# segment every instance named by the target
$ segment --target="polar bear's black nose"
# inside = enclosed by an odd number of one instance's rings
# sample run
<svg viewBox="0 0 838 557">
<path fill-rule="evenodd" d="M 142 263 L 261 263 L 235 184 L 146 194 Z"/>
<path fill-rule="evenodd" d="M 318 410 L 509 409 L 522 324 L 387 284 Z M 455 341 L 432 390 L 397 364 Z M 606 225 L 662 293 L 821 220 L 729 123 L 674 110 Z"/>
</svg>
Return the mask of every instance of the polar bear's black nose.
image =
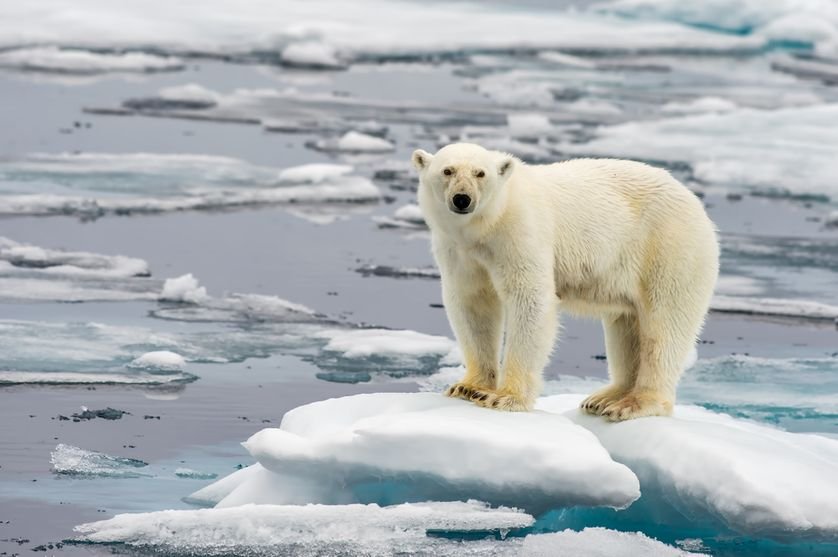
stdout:
<svg viewBox="0 0 838 557">
<path fill-rule="evenodd" d="M 457 194 L 453 196 L 452 201 L 453 204 L 458 210 L 463 211 L 469 207 L 471 203 L 471 197 L 465 194 Z"/>
</svg>

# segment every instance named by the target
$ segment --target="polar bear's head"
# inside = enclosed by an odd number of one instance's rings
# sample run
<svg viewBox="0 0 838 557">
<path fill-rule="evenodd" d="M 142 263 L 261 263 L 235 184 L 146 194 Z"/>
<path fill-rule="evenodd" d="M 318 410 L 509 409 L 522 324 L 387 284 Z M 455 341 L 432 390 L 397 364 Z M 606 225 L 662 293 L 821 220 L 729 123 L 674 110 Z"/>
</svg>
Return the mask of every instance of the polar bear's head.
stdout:
<svg viewBox="0 0 838 557">
<path fill-rule="evenodd" d="M 445 208 L 452 214 L 460 216 L 476 215 L 491 205 L 515 169 L 515 158 L 508 154 L 488 150 L 476 144 L 458 143 L 443 147 L 434 155 L 420 149 L 415 151 L 412 156 L 412 162 L 419 173 L 422 186 L 430 196 L 437 208 Z"/>
</svg>

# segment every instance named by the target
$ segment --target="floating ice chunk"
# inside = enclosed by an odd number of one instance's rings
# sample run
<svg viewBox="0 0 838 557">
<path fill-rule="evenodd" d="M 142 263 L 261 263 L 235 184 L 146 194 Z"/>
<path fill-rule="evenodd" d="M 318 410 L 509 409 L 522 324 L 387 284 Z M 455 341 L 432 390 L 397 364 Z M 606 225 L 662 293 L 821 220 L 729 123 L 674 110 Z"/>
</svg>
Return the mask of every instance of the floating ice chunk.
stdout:
<svg viewBox="0 0 838 557">
<path fill-rule="evenodd" d="M 343 330 L 334 329 L 318 332 L 317 337 L 329 339 L 323 350 L 340 353 L 345 358 L 368 358 L 372 356 L 383 357 L 421 357 L 431 355 L 445 357 L 451 355 L 457 345 L 449 337 L 430 335 L 409 330 L 369 329 Z"/>
<path fill-rule="evenodd" d="M 220 95 L 217 93 L 199 84 L 192 83 L 188 84 L 163 88 L 158 92 L 158 96 L 163 99 L 181 102 L 189 102 L 196 103 L 195 106 L 200 106 L 207 107 L 215 105 L 219 101 Z"/>
<path fill-rule="evenodd" d="M 654 417 L 615 423 L 581 413 L 577 407 L 582 397 L 575 395 L 558 395 L 539 399 L 537 409 L 560 413 L 593 432 L 616 460 L 630 467 L 640 479 L 643 498 L 637 503 L 660 520 L 683 521 L 686 516 L 691 524 L 726 528 L 739 533 L 779 540 L 834 540 L 838 538 L 838 485 L 833 479 L 838 476 L 838 441 L 815 435 L 790 433 L 689 406 L 677 406 L 673 418 Z"/>
<path fill-rule="evenodd" d="M 512 113 L 507 115 L 508 126 L 513 137 L 537 137 L 545 134 L 549 134 L 553 129 L 551 122 L 545 115 L 538 113 Z"/>
<path fill-rule="evenodd" d="M 424 217 L 418 205 L 410 203 L 399 208 L 394 212 L 393 217 L 379 216 L 372 217 L 377 224 L 381 228 L 421 229 L 427 229 Z"/>
<path fill-rule="evenodd" d="M 532 517 L 515 509 L 503 508 L 492 509 L 476 501 L 403 504 L 383 507 L 376 505 L 251 505 L 222 509 L 176 510 L 134 514 L 121 514 L 107 520 L 80 525 L 74 529 L 80 534 L 78 542 L 120 544 L 172 554 L 208 555 L 253 554 L 274 556 L 294 554 L 317 555 L 363 555 L 378 556 L 391 555 L 395 549 L 406 555 L 431 554 L 451 555 L 455 549 L 468 553 L 469 544 L 428 537 L 427 532 L 481 533 L 507 531 L 528 526 L 534 522 Z M 477 542 L 485 552 L 485 546 Z"/>
<path fill-rule="evenodd" d="M 207 291 L 205 287 L 199 286 L 198 280 L 190 273 L 178 277 L 166 279 L 159 297 L 160 300 L 164 301 L 183 302 L 197 304 L 208 299 Z"/>
<path fill-rule="evenodd" d="M 80 372 L 65 372 L 9 371 L 0 371 L 0 385 L 138 385 L 147 385 L 151 386 L 188 383 L 196 380 L 197 376 L 186 373 L 176 373 L 164 375 L 147 373 L 134 373 L 130 374 L 101 372 L 90 373 Z"/>
<path fill-rule="evenodd" d="M 767 195 L 789 195 L 810 196 L 816 194 L 829 198 L 838 196 L 838 187 L 834 178 L 838 170 L 838 159 L 834 155 L 834 145 L 838 144 L 838 127 L 831 125 L 838 117 L 838 103 L 814 106 L 796 107 L 768 111 L 743 108 L 720 114 L 707 114 L 643 122 L 634 122 L 598 128 L 595 138 L 586 143 L 562 143 L 558 149 L 566 153 L 613 156 L 650 160 L 689 163 L 697 179 L 710 183 L 752 189 Z"/>
<path fill-rule="evenodd" d="M 90 451 L 66 444 L 58 444 L 51 454 L 51 464 L 55 473 L 64 475 L 127 478 L 139 477 L 148 475 L 137 470 L 148 466 L 145 462 L 136 459 L 117 457 L 94 451 Z"/>
<path fill-rule="evenodd" d="M 434 267 L 397 267 L 382 265 L 364 265 L 355 270 L 365 276 L 375 276 L 397 278 L 417 278 L 440 279 L 440 273 L 438 269 Z"/>
<path fill-rule="evenodd" d="M 369 152 L 373 153 L 388 152 L 395 150 L 395 146 L 390 141 L 374 136 L 354 131 L 350 131 L 337 139 L 318 140 L 313 144 L 315 148 L 325 151 L 356 152 Z"/>
<path fill-rule="evenodd" d="M 546 534 L 530 535 L 525 538 L 519 555 L 530 557 L 555 557 L 560 555 L 594 557 L 683 557 L 691 554 L 648 537 L 640 532 L 620 532 L 603 528 L 586 528 L 580 531 L 567 530 L 560 532 Z"/>
<path fill-rule="evenodd" d="M 308 164 L 284 169 L 279 173 L 279 182 L 300 183 L 319 183 L 344 176 L 353 171 L 353 167 L 349 165 L 328 164 L 321 163 L 317 164 Z"/>
<path fill-rule="evenodd" d="M 175 476 L 182 478 L 205 480 L 209 479 L 213 479 L 217 478 L 217 474 L 210 472 L 204 472 L 184 467 L 180 467 L 175 470 Z"/>
<path fill-rule="evenodd" d="M 738 105 L 730 100 L 719 97 L 712 96 L 696 98 L 688 101 L 672 101 L 667 103 L 661 107 L 661 111 L 665 113 L 685 114 L 706 113 L 716 113 L 727 112 L 737 109 Z"/>
<path fill-rule="evenodd" d="M 30 71 L 51 72 L 70 74 L 94 74 L 108 72 L 145 72 L 182 70 L 185 66 L 184 62 L 177 57 L 135 52 L 121 53 L 104 53 L 73 49 L 62 49 L 52 46 L 45 47 L 25 48 L 0 52 L 0 67 L 11 68 Z"/>
<path fill-rule="evenodd" d="M 256 498 L 269 491 L 278 500 L 258 502 L 284 503 L 288 493 L 307 485 L 309 501 L 331 503 L 352 501 L 373 502 L 438 499 L 447 500 L 479 497 L 494 504 L 513 505 L 538 511 L 568 505 L 625 507 L 639 496 L 636 480 L 627 468 L 614 463 L 590 434 L 558 416 L 541 413 L 499 413 L 433 393 L 398 394 L 377 393 L 323 401 L 299 407 L 287 413 L 279 429 L 265 429 L 251 437 L 244 445 L 265 469 L 248 472 L 218 505 L 231 506 L 249 502 L 241 493 Z"/>
<path fill-rule="evenodd" d="M 136 358 L 128 364 L 128 368 L 145 370 L 151 372 L 159 371 L 170 372 L 182 371 L 186 365 L 185 359 L 179 354 L 169 351 L 155 351 L 148 352 Z"/>
<path fill-rule="evenodd" d="M 808 300 L 729 296 L 716 294 L 711 301 L 711 310 L 726 313 L 735 313 L 753 315 L 815 319 L 838 319 L 838 306 Z"/>
<path fill-rule="evenodd" d="M 16 269 L 49 274 L 98 278 L 115 278 L 142 277 L 150 275 L 148 264 L 144 260 L 117 255 L 111 256 L 86 252 L 57 250 L 19 243 L 4 237 L 0 237 L 0 262 L 6 261 Z M 0 266 L 0 275 L 9 268 Z"/>
<path fill-rule="evenodd" d="M 281 58 L 283 62 L 289 65 L 309 68 L 322 69 L 339 69 L 345 67 L 345 64 L 341 61 L 335 48 L 328 43 L 312 41 L 300 42 L 293 43 L 284 48 L 281 54 Z"/>
</svg>

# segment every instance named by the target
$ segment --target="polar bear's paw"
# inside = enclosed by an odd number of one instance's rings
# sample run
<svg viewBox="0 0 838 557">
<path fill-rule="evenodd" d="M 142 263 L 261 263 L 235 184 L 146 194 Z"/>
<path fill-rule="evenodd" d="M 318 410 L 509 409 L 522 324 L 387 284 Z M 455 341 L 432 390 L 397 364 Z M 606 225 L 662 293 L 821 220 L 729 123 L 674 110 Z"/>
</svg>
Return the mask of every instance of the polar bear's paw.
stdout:
<svg viewBox="0 0 838 557">
<path fill-rule="evenodd" d="M 504 411 L 517 412 L 530 411 L 533 406 L 533 401 L 518 394 L 506 392 L 502 392 L 484 391 L 479 397 L 471 399 L 479 406 Z"/>
<path fill-rule="evenodd" d="M 604 408 L 601 414 L 612 421 L 620 421 L 649 416 L 671 416 L 673 405 L 670 398 L 658 392 L 652 391 L 642 391 L 634 390 Z"/>
<path fill-rule="evenodd" d="M 586 412 L 595 415 L 601 415 L 604 409 L 624 397 L 627 391 L 626 387 L 611 384 L 596 391 L 581 402 L 580 407 Z"/>
<path fill-rule="evenodd" d="M 482 397 L 488 397 L 491 391 L 473 384 L 465 382 L 459 382 L 452 385 L 446 390 L 445 395 L 454 398 L 461 398 L 465 400 L 470 400 L 475 401 Z"/>
</svg>

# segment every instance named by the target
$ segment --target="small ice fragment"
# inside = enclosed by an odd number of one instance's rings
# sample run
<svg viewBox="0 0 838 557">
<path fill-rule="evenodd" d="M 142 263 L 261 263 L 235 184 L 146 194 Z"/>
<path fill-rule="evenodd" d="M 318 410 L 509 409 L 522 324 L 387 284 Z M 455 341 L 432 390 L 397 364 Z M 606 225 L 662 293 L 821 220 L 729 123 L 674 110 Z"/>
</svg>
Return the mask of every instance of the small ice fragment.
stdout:
<svg viewBox="0 0 838 557">
<path fill-rule="evenodd" d="M 169 351 L 155 351 L 148 352 L 136 358 L 126 366 L 135 369 L 140 369 L 148 371 L 153 371 L 174 372 L 181 371 L 185 368 L 186 362 L 182 356 L 176 353 Z"/>
<path fill-rule="evenodd" d="M 313 145 L 317 149 L 325 151 L 354 152 L 368 152 L 372 153 L 381 152 L 389 152 L 395 150 L 395 146 L 390 142 L 382 138 L 354 131 L 350 131 L 337 139 L 328 139 L 316 141 Z"/>
<path fill-rule="evenodd" d="M 213 479 L 217 478 L 217 474 L 210 472 L 204 472 L 191 469 L 190 468 L 180 467 L 175 470 L 175 475 L 182 478 L 195 479 L 205 480 L 209 479 Z"/>
<path fill-rule="evenodd" d="M 138 472 L 137 469 L 148 466 L 146 462 L 135 459 L 111 456 L 100 452 L 86 450 L 73 446 L 59 443 L 51 453 L 51 462 L 54 473 L 64 475 L 126 478 L 139 477 L 149 475 Z"/>
<path fill-rule="evenodd" d="M 346 66 L 340 59 L 336 50 L 333 46 L 326 43 L 315 41 L 293 43 L 284 48 L 280 56 L 283 62 L 289 65 L 303 67 L 325 69 L 339 69 Z"/>
<path fill-rule="evenodd" d="M 166 279 L 161 293 L 159 299 L 162 301 L 167 301 L 191 303 L 199 303 L 207 298 L 207 292 L 205 287 L 199 286 L 198 280 L 190 273 L 178 277 Z"/>
<path fill-rule="evenodd" d="M 286 168 L 279 173 L 279 181 L 285 183 L 321 183 L 341 177 L 352 172 L 353 167 L 349 165 L 330 164 L 322 163 L 315 163 Z"/>
</svg>

